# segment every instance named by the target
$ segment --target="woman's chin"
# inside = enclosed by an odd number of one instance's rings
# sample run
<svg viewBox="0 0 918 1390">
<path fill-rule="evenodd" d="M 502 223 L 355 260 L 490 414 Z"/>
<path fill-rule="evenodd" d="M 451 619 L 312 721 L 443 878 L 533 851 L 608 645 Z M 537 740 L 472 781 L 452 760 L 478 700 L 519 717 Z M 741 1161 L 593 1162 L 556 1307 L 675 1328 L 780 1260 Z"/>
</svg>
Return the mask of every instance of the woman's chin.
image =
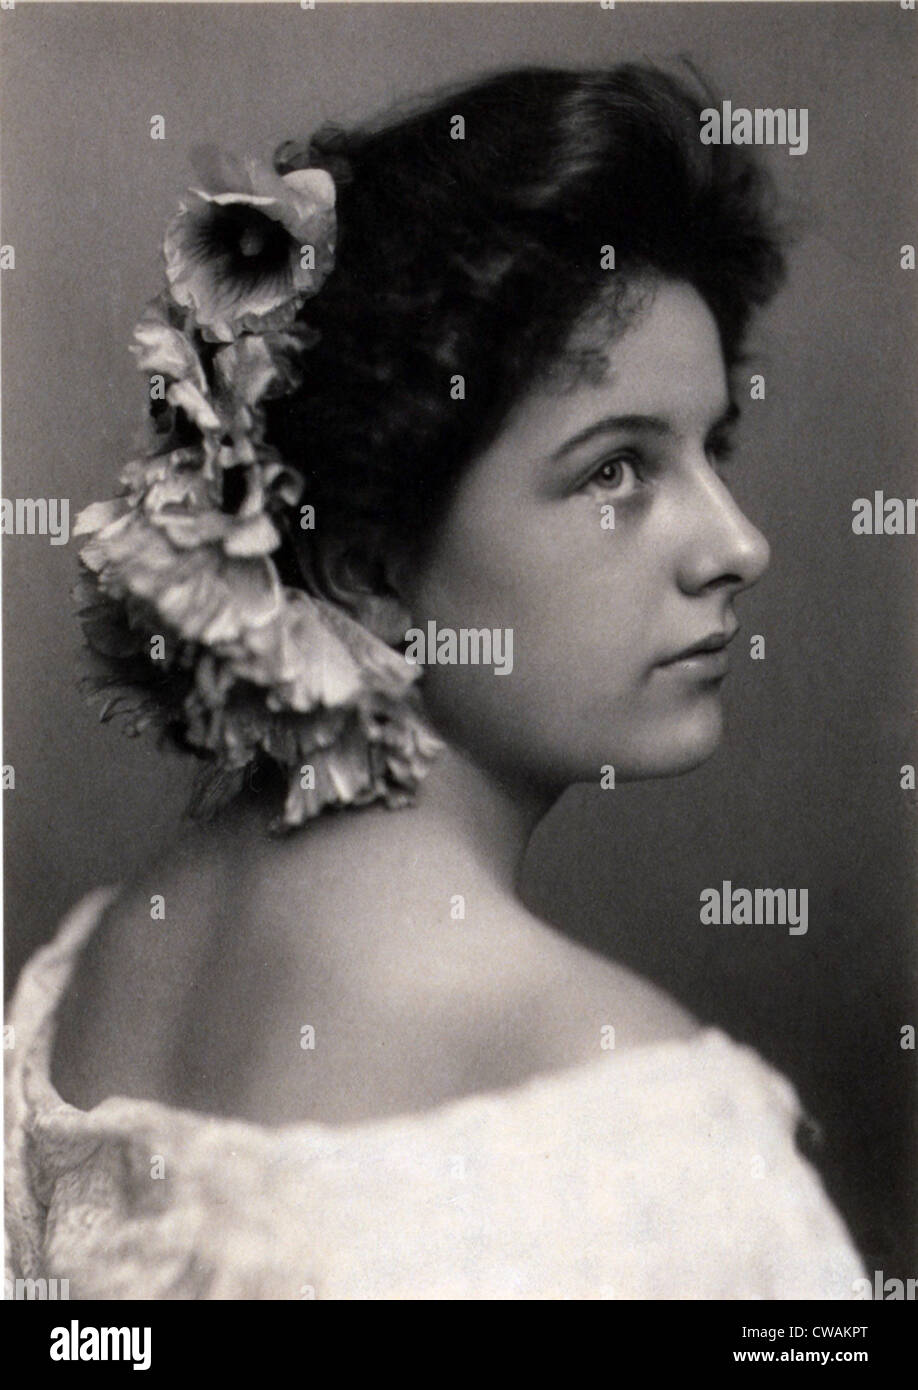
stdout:
<svg viewBox="0 0 918 1390">
<path fill-rule="evenodd" d="M 699 720 L 696 727 L 676 746 L 671 749 L 669 757 L 661 757 L 658 771 L 649 775 L 664 776 L 676 776 L 693 770 L 711 758 L 721 743 L 723 735 L 723 716 L 719 707 L 705 721 Z"/>
<path fill-rule="evenodd" d="M 615 765 L 616 779 L 623 782 L 659 778 L 674 777 L 692 771 L 710 759 L 718 748 L 723 738 L 724 724 L 722 709 L 718 701 L 711 702 L 707 709 L 693 712 L 691 718 L 679 722 L 678 726 L 657 730 L 644 737 L 629 755 L 623 754 Z"/>
</svg>

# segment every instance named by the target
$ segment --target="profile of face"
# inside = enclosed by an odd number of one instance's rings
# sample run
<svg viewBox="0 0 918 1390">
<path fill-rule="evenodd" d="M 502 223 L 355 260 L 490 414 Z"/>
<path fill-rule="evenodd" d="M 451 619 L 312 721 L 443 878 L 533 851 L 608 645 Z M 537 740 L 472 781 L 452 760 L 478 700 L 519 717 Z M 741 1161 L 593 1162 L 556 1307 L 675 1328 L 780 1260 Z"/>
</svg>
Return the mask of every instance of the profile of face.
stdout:
<svg viewBox="0 0 918 1390">
<path fill-rule="evenodd" d="M 763 575 L 770 557 L 767 542 L 739 509 L 721 475 L 734 413 L 716 321 L 701 295 L 687 283 L 662 280 L 613 344 L 603 378 L 565 387 L 540 383 L 517 402 L 495 441 L 468 466 L 425 557 L 400 587 L 414 627 L 512 629 L 513 671 L 497 676 L 493 665 L 435 663 L 425 669 L 423 686 L 430 715 L 444 737 L 500 776 L 558 791 L 577 781 L 597 781 L 607 764 L 621 781 L 687 772 L 712 754 L 722 734 L 721 690 L 731 656 L 724 644 L 737 632 L 734 599 Z M 700 643 L 712 648 L 686 657 Z"/>
</svg>

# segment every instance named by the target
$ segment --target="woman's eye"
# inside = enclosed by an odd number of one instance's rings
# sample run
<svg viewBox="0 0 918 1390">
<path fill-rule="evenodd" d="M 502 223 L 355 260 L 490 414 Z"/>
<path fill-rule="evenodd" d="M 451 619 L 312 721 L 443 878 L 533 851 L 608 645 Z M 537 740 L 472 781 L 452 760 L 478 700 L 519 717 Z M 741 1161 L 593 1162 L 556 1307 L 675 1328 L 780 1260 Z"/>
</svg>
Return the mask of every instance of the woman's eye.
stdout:
<svg viewBox="0 0 918 1390">
<path fill-rule="evenodd" d="M 627 457 L 618 456 L 603 461 L 590 476 L 588 482 L 597 484 L 605 490 L 617 491 L 630 480 L 635 480 L 637 476 L 637 469 L 635 463 Z"/>
</svg>

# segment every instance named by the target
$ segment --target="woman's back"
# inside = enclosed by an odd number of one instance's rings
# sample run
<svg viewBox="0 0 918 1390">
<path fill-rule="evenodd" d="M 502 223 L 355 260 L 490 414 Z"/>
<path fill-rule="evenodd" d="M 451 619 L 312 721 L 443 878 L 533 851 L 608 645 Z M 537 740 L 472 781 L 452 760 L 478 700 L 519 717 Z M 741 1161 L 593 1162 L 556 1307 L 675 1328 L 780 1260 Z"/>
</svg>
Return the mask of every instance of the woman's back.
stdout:
<svg viewBox="0 0 918 1390">
<path fill-rule="evenodd" d="M 83 1109 L 118 1093 L 269 1124 L 311 1119 L 334 1123 L 423 1109 L 456 1096 L 492 1090 L 597 1057 L 614 1033 L 617 1049 L 691 1037 L 697 1027 L 686 1012 L 653 986 L 565 938 L 476 872 L 472 863 L 449 879 L 448 848 L 418 836 L 416 812 L 365 814 L 353 835 L 345 818 L 334 818 L 290 842 L 265 839 L 257 811 L 238 810 L 220 831 L 192 830 L 173 853 L 112 904 L 83 951 L 60 1013 L 52 1072 L 62 1094 Z M 462 916 L 452 916 L 457 881 L 464 886 Z"/>
</svg>

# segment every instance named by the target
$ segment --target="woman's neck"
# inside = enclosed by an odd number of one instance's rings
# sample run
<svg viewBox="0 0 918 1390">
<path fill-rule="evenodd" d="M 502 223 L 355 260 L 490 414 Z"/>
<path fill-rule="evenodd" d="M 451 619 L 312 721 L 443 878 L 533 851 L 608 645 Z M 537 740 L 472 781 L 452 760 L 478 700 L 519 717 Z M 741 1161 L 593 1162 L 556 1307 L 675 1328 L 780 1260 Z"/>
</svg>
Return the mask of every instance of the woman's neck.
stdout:
<svg viewBox="0 0 918 1390">
<path fill-rule="evenodd" d="M 517 892 L 518 874 L 531 832 L 555 799 L 495 778 L 454 747 L 444 745 L 419 787 L 415 804 L 397 812 L 378 805 L 320 816 L 302 832 L 279 841 L 252 834 L 254 809 L 239 828 L 238 846 L 229 856 L 243 880 L 234 890 L 238 899 L 252 902 L 256 917 L 290 924 L 294 943 L 301 938 L 301 923 L 307 919 L 309 951 L 347 960 L 347 969 L 353 973 L 354 940 L 360 943 L 359 956 L 378 971 L 384 961 L 417 960 L 419 925 L 451 920 L 459 897 L 469 906 L 468 931 L 436 936 L 436 959 L 442 968 L 453 953 L 469 953 L 480 963 L 488 951 L 499 954 L 508 968 L 517 955 L 506 950 L 508 933 L 532 932 L 534 921 Z"/>
<path fill-rule="evenodd" d="M 447 745 L 437 758 L 421 786 L 413 815 L 422 834 L 449 847 L 449 851 L 467 859 L 480 875 L 505 891 L 514 892 L 523 855 L 533 830 L 554 802 L 555 796 L 520 781 L 514 784 L 499 778 L 477 765 L 460 750 Z"/>
</svg>

